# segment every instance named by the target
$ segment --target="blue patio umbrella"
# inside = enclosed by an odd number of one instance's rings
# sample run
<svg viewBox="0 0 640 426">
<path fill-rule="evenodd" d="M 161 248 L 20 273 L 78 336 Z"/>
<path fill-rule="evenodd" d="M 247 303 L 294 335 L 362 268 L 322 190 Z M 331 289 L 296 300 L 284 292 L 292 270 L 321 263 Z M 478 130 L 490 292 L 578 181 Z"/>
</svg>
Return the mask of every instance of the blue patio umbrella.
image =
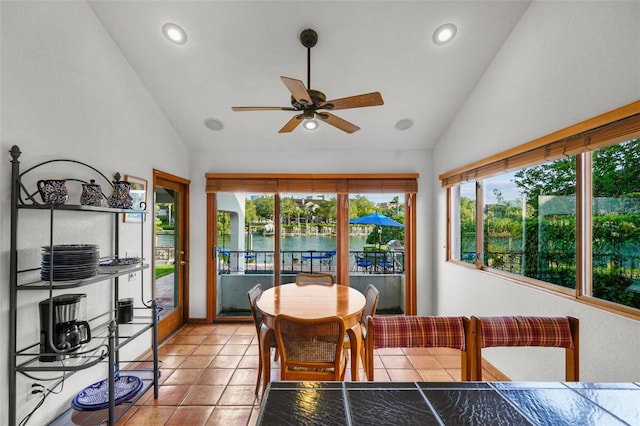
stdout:
<svg viewBox="0 0 640 426">
<path fill-rule="evenodd" d="M 379 227 L 383 226 L 400 227 L 404 227 L 404 225 L 378 212 L 373 213 L 350 220 L 349 224 L 362 224 L 375 225 Z M 381 228 L 378 228 L 379 238 L 381 238 Z"/>
</svg>

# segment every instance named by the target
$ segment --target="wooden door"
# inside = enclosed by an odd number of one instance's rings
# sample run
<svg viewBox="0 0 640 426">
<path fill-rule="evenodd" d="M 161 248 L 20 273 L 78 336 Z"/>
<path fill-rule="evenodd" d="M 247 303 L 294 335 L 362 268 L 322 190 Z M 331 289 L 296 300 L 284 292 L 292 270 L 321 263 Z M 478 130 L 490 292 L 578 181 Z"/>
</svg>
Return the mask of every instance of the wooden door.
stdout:
<svg viewBox="0 0 640 426">
<path fill-rule="evenodd" d="M 161 309 L 159 313 L 158 336 L 161 342 L 187 321 L 188 316 L 189 226 L 189 181 L 154 169 L 154 204 L 153 208 L 155 224 L 154 229 L 154 283 L 153 290 L 154 298 Z"/>
</svg>

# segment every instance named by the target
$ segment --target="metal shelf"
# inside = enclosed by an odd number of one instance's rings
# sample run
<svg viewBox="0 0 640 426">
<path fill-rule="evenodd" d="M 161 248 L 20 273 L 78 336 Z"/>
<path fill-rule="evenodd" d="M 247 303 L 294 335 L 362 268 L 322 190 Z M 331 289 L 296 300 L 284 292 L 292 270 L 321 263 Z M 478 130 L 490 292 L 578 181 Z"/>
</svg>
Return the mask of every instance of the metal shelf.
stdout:
<svg viewBox="0 0 640 426">
<path fill-rule="evenodd" d="M 140 204 L 141 209 L 128 209 L 72 204 L 51 205 L 39 203 L 38 191 L 31 188 L 36 182 L 29 183 L 29 189 L 25 184 L 50 171 L 42 167 L 52 163 L 63 163 L 84 167 L 82 175 L 90 169 L 91 176 L 100 176 L 108 186 L 114 187 L 110 180 L 96 168 L 76 160 L 64 159 L 48 160 L 32 166 L 21 172 L 19 158 L 21 153 L 17 145 L 10 149 L 11 158 L 11 195 L 10 272 L 9 329 L 9 424 L 17 424 L 17 378 L 19 374 L 32 380 L 60 382 L 79 371 L 85 370 L 102 363 L 108 365 L 110 404 L 106 409 L 89 412 L 70 409 L 50 424 L 78 424 L 78 415 L 82 424 L 114 424 L 150 388 L 154 388 L 154 398 L 158 397 L 158 364 L 157 305 L 155 301 L 146 300 L 144 294 L 144 273 L 140 279 L 141 299 L 144 306 L 135 308 L 140 313 L 130 323 L 116 324 L 120 277 L 148 269 L 150 265 L 142 263 L 136 266 L 100 273 L 88 279 L 67 281 L 40 281 L 40 267 L 23 270 L 18 270 L 18 219 L 22 210 L 37 210 L 49 215 L 49 246 L 53 246 L 55 228 L 54 223 L 57 213 L 76 212 L 107 214 L 112 215 L 115 226 L 109 233 L 113 238 L 113 254 L 118 256 L 120 231 L 119 221 L 122 214 L 148 214 L 144 205 Z M 64 290 L 82 287 L 111 280 L 112 289 L 109 305 L 103 312 L 87 320 L 91 325 L 91 340 L 76 350 L 61 354 L 54 353 L 40 354 L 40 341 L 21 349 L 17 349 L 17 332 L 20 325 L 17 321 L 18 297 L 22 290 L 37 291 L 49 291 L 50 298 L 53 290 Z M 130 401 L 116 406 L 113 397 L 114 378 L 121 361 L 119 350 L 150 331 L 152 335 L 151 349 L 153 370 L 124 370 L 143 379 L 143 388 Z M 144 221 L 140 221 L 139 227 L 140 239 L 140 252 L 144 252 Z M 40 361 L 40 355 L 59 356 L 63 359 L 48 362 Z M 38 171 L 33 179 L 24 179 L 33 169 Z M 70 177 L 69 181 L 87 182 Z M 30 321 L 31 327 L 38 322 Z M 35 341 L 37 330 L 33 331 Z"/>
<path fill-rule="evenodd" d="M 112 272 L 100 273 L 94 277 L 82 280 L 68 281 L 43 281 L 41 280 L 29 282 L 17 285 L 17 290 L 47 290 L 51 289 L 55 290 L 76 288 L 85 286 L 117 277 L 126 275 L 147 269 L 149 268 L 149 264 L 144 264 L 140 266 L 121 270 L 117 272 Z M 24 272 L 31 272 L 29 271 L 21 271 Z"/>
</svg>

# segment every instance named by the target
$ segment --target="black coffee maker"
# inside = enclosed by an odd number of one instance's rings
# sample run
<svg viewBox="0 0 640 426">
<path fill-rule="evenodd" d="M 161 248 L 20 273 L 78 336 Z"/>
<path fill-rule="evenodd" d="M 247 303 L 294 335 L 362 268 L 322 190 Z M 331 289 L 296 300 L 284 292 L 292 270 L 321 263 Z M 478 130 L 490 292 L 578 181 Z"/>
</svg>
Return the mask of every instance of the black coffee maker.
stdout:
<svg viewBox="0 0 640 426">
<path fill-rule="evenodd" d="M 40 320 L 40 353 L 39 360 L 43 362 L 51 362 L 61 360 L 91 340 L 90 328 L 88 322 L 84 320 L 85 312 L 86 294 L 64 294 L 39 302 Z"/>
</svg>

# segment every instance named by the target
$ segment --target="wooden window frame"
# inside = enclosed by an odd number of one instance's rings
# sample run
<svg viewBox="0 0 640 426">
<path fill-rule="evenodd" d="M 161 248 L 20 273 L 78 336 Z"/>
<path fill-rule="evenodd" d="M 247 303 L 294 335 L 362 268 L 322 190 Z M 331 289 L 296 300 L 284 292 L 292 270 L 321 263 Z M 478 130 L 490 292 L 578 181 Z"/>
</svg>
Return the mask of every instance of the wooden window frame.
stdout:
<svg viewBox="0 0 640 426">
<path fill-rule="evenodd" d="M 216 286 L 217 274 L 215 261 L 216 251 L 217 220 L 211 220 L 217 211 L 216 194 L 220 192 L 247 192 L 274 194 L 274 217 L 280 217 L 280 194 L 295 192 L 336 193 L 337 221 L 337 253 L 348 253 L 349 243 L 348 227 L 349 221 L 349 194 L 384 193 L 405 193 L 405 247 L 407 251 L 405 259 L 405 315 L 417 315 L 416 274 L 416 207 L 417 181 L 419 174 L 415 173 L 393 174 L 287 174 L 267 173 L 255 174 L 233 173 L 206 173 L 207 213 L 207 247 L 210 254 L 207 258 L 207 323 L 216 319 L 215 308 L 217 304 Z M 349 284 L 349 260 L 343 255 L 337 258 L 337 282 Z M 280 252 L 280 238 L 275 238 L 274 245 L 274 284 L 280 285 L 280 263 L 277 258 Z M 276 236 L 280 234 L 280 220 L 274 222 Z"/>
<path fill-rule="evenodd" d="M 606 113 L 462 167 L 438 175 L 442 185 L 446 191 L 447 207 L 447 238 L 446 259 L 465 267 L 474 267 L 481 271 L 501 276 L 519 284 L 528 285 L 608 311 L 634 319 L 640 319 L 640 310 L 601 299 L 591 296 L 592 283 L 591 238 L 592 231 L 591 182 L 592 172 L 591 151 L 634 139 L 640 138 L 640 100 Z M 483 248 L 482 240 L 483 230 L 483 201 L 481 180 L 493 176 L 527 167 L 531 167 L 564 157 L 576 155 L 576 250 L 577 254 L 576 273 L 576 289 L 569 289 L 524 276 L 486 267 L 482 264 Z M 460 183 L 476 181 L 476 264 L 472 265 L 455 259 L 452 250 L 452 229 L 455 219 L 452 215 L 452 188 Z"/>
</svg>

